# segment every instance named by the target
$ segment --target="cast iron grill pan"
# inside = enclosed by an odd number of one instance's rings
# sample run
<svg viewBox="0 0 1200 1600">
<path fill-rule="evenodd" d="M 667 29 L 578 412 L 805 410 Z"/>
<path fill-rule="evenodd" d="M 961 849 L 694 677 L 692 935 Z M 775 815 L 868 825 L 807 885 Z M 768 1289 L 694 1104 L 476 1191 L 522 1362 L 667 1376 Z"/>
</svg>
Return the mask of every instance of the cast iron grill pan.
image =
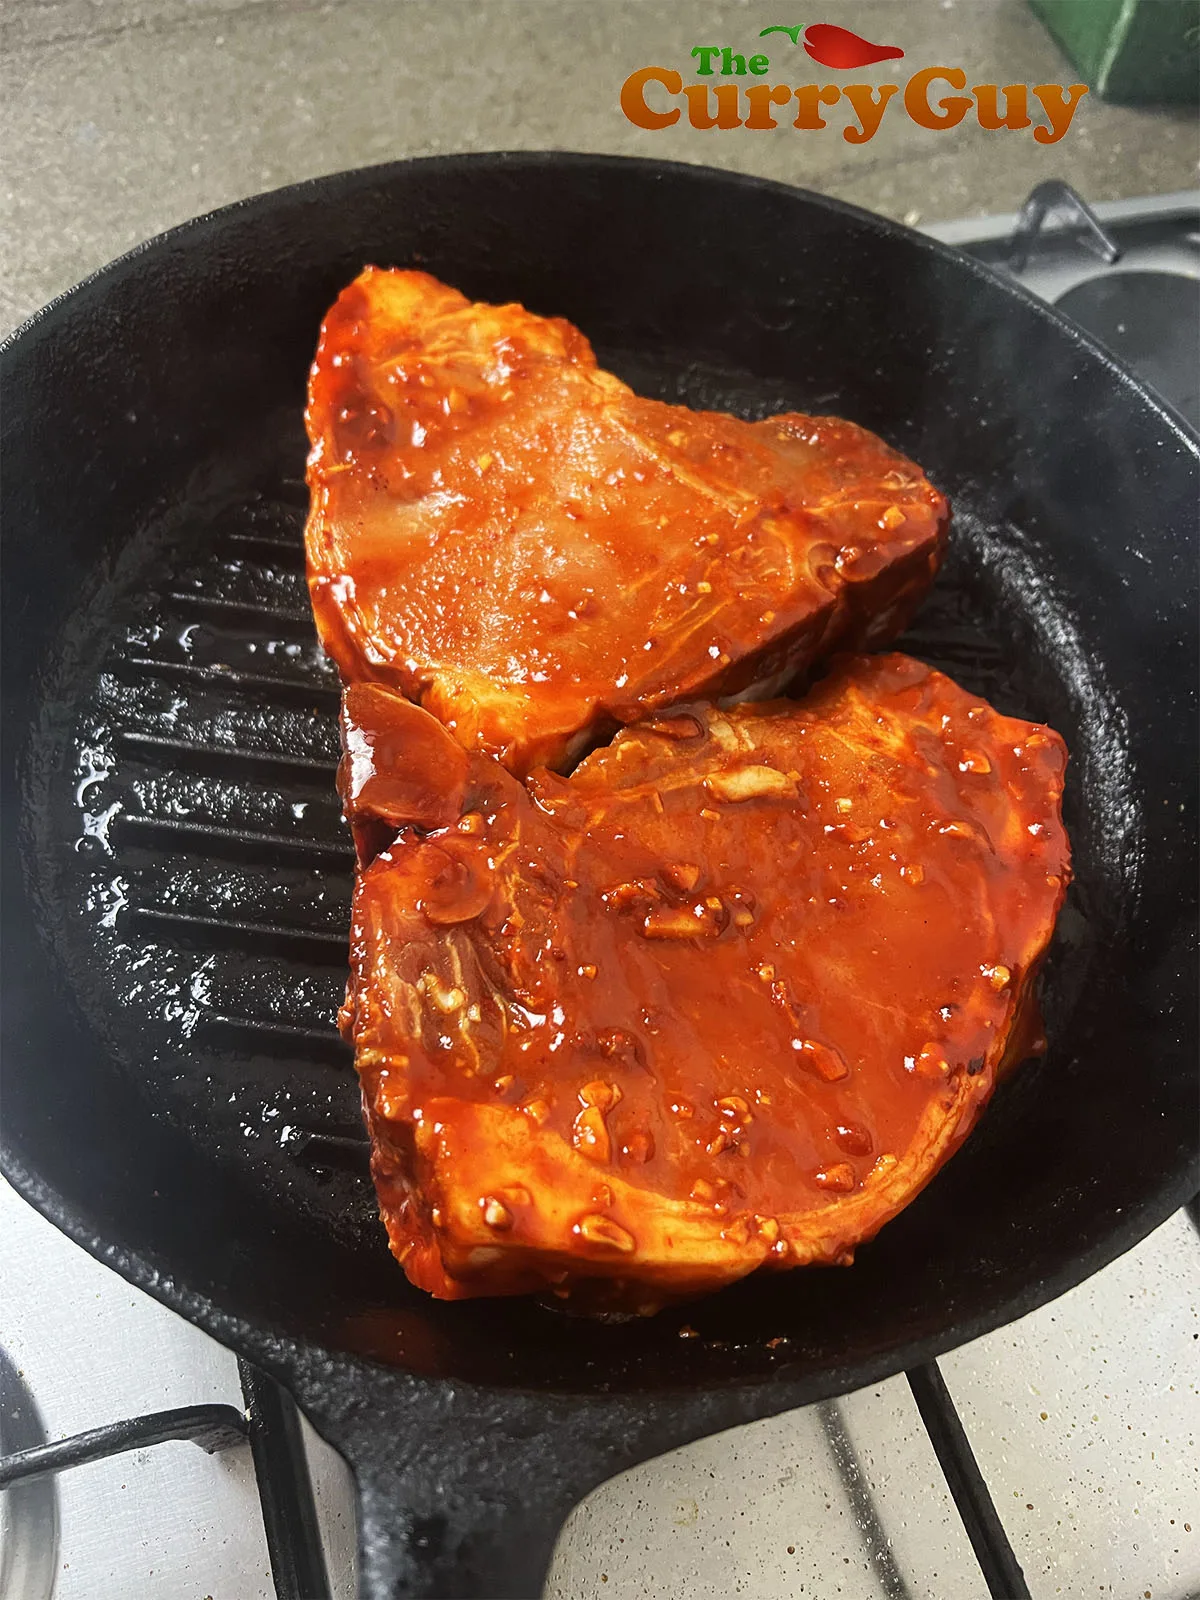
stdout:
<svg viewBox="0 0 1200 1600">
<path fill-rule="evenodd" d="M 114 1266 L 280 1374 L 357 1469 L 363 1501 L 365 1593 L 530 1594 L 558 1519 L 589 1483 L 669 1444 L 898 1371 L 1042 1301 L 1133 1242 L 1194 1189 L 1194 889 L 1189 698 L 1196 675 L 1188 596 L 1197 445 L 1178 423 L 1061 321 L 952 254 L 844 206 L 726 175 L 588 158 L 515 156 L 418 163 L 306 185 L 205 221 L 110 269 L 21 334 L 8 351 L 4 613 L 6 1170 L 32 1200 Z M 1051 722 L 1073 752 L 1065 805 L 1077 872 L 1044 981 L 1050 1052 L 1003 1088 L 968 1146 L 848 1270 L 773 1275 L 651 1320 L 599 1325 L 516 1299 L 443 1306 L 411 1290 L 388 1255 L 369 1180 L 354 1071 L 333 1023 L 343 989 L 352 856 L 335 794 L 337 679 L 313 635 L 304 581 L 302 385 L 321 312 L 363 261 L 425 265 L 471 294 L 569 315 L 594 338 L 601 360 L 643 393 L 754 417 L 782 410 L 834 411 L 864 422 L 920 461 L 956 506 L 950 560 L 903 646 L 1011 712 Z"/>
</svg>

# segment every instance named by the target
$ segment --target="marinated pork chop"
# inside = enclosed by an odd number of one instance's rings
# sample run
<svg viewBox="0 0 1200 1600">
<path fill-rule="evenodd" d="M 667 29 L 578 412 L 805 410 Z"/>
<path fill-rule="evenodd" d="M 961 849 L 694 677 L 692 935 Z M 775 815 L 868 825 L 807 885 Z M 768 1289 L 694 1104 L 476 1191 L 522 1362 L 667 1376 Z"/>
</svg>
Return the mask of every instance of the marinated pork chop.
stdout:
<svg viewBox="0 0 1200 1600">
<path fill-rule="evenodd" d="M 431 717 L 384 688 L 359 685 L 346 693 L 341 788 L 360 848 L 344 1026 L 356 1049 L 379 1197 L 393 1250 L 414 1284 L 446 1298 L 552 1289 L 623 1307 L 650 1311 L 671 1297 L 714 1289 L 757 1268 L 843 1262 L 911 1199 L 970 1132 L 1003 1067 L 1034 1047 L 1038 1030 L 1032 985 L 1070 875 L 1059 807 L 1066 751 L 1050 729 L 1003 717 L 943 676 L 904 655 L 847 659 L 803 703 L 686 707 L 626 730 L 566 778 L 539 772 L 524 787 L 490 758 L 464 752 Z"/>
<path fill-rule="evenodd" d="M 913 464 L 849 421 L 791 414 L 752 423 L 641 398 L 597 364 L 586 338 L 567 321 L 476 303 L 421 272 L 368 269 L 342 293 L 323 324 L 308 391 L 311 509 L 306 533 L 310 590 L 321 639 L 347 682 L 376 681 L 397 688 L 436 715 L 466 748 L 492 754 L 521 776 L 540 763 L 560 768 L 615 727 L 682 700 L 774 692 L 821 654 L 888 641 L 904 628 L 938 568 L 948 517 L 947 503 Z"/>
</svg>

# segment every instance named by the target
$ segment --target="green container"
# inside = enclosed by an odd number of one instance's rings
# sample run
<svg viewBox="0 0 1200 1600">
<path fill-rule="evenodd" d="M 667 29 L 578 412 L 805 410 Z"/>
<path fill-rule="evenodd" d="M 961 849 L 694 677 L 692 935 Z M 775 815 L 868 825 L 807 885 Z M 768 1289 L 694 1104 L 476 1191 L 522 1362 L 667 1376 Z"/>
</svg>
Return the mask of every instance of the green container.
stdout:
<svg viewBox="0 0 1200 1600">
<path fill-rule="evenodd" d="M 1130 104 L 1195 103 L 1200 97 L 1200 0 L 1030 0 L 1031 5 L 1093 90 L 1104 99 Z"/>
</svg>

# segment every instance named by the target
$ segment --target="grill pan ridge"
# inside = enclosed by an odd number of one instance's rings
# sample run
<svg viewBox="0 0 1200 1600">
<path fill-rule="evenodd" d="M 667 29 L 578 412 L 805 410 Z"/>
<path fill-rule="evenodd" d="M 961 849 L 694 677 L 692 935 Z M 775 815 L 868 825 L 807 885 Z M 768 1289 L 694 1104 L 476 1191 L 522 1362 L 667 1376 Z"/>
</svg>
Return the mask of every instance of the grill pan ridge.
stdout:
<svg viewBox="0 0 1200 1600">
<path fill-rule="evenodd" d="M 352 849 L 335 794 L 337 682 L 315 638 L 303 575 L 303 482 L 280 480 L 275 499 L 258 493 L 193 511 L 185 526 L 149 530 L 119 621 L 103 595 L 95 636 L 82 618 L 80 649 L 93 663 L 76 695 L 73 732 L 59 784 L 73 804 L 58 816 L 64 940 L 76 945 L 84 1005 L 126 1055 L 112 1012 L 140 1017 L 132 1073 L 151 1078 L 164 1109 L 228 1148 L 236 1140 L 250 1165 L 261 1168 L 265 1192 L 286 1188 L 289 1206 L 320 1210 L 341 1228 L 366 1229 L 374 1213 L 355 1080 L 334 1020 L 345 982 Z"/>
<path fill-rule="evenodd" d="M 74 689 L 71 734 L 60 754 L 56 840 L 45 843 L 63 862 L 55 895 L 84 1004 L 162 1109 L 247 1167 L 265 1202 L 318 1215 L 321 1225 L 354 1234 L 364 1249 L 381 1250 L 350 1052 L 336 1032 L 336 1012 L 344 990 L 353 851 L 336 796 L 338 682 L 315 637 L 304 577 L 303 519 L 307 496 L 292 449 L 282 442 L 279 475 L 266 489 L 241 489 L 146 531 L 115 613 L 109 593 L 78 622 L 80 653 L 93 664 Z M 1000 710 L 1051 718 L 1036 672 L 1052 642 L 1061 657 L 1072 628 L 1051 596 L 1029 604 L 1039 583 L 1013 530 L 984 530 L 958 510 L 954 550 L 933 594 L 902 646 L 988 697 Z M 801 397 L 755 385 L 751 375 L 696 369 L 671 373 L 619 352 L 608 359 L 647 392 L 752 416 L 801 407 Z M 1044 1003 L 1065 1023 L 1100 946 L 1119 931 L 1090 902 L 1087 873 L 1071 890 Z M 1125 761 L 1121 740 L 1107 729 L 1092 765 L 1113 791 L 1123 785 Z M 1070 655 L 1069 690 L 1080 703 L 1105 700 L 1084 659 Z M 996 589 L 1015 580 L 1026 590 L 1020 612 L 996 605 Z M 1020 642 L 1009 633 L 1013 615 L 1035 619 L 1034 637 Z M 140 1012 L 135 1053 L 114 1022 Z"/>
</svg>

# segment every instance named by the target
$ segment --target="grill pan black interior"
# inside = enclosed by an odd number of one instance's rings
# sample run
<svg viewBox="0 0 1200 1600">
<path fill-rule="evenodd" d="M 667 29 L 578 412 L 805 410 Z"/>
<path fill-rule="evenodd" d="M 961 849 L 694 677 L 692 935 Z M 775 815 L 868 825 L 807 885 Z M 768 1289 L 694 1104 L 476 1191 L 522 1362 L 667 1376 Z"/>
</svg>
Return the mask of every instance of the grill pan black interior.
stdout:
<svg viewBox="0 0 1200 1600">
<path fill-rule="evenodd" d="M 5 1164 L 19 1188 L 118 1268 L 283 1373 L 353 1455 L 345 1389 L 354 1351 L 419 1377 L 546 1395 L 661 1397 L 664 1442 L 875 1378 L 1028 1309 L 1132 1243 L 1193 1189 L 1196 1116 L 1194 934 L 1194 439 L 1066 323 L 947 251 L 832 202 L 722 174 L 589 158 L 497 157 L 419 163 L 324 181 L 222 213 L 119 263 L 26 329 L 6 354 L 4 658 Z M 1050 721 L 1073 752 L 1066 808 L 1078 872 L 1045 980 L 1050 1053 L 1004 1087 L 967 1147 L 849 1271 L 812 1271 L 750 1282 L 677 1314 L 612 1326 L 563 1317 L 521 1300 L 442 1307 L 408 1288 L 387 1254 L 370 1190 L 353 1073 L 332 1025 L 343 984 L 350 853 L 334 795 L 336 678 L 316 647 L 303 583 L 302 385 L 325 305 L 364 261 L 424 265 L 475 295 L 568 315 L 593 338 L 601 358 L 642 392 L 753 416 L 786 409 L 843 412 L 917 458 L 955 502 L 953 553 L 905 645 L 1010 711 Z M 607 1456 L 612 1470 L 647 1450 L 634 1441 Z"/>
<path fill-rule="evenodd" d="M 335 794 L 337 677 L 315 639 L 303 577 L 303 439 L 293 418 L 259 472 L 225 476 L 217 463 L 209 490 L 153 523 L 122 552 L 120 573 L 67 626 L 55 672 L 61 735 L 42 750 L 44 799 L 34 810 L 38 856 L 50 873 L 46 898 L 79 1000 L 133 1085 L 259 1206 L 353 1253 L 374 1296 L 360 1332 L 386 1354 L 387 1307 L 408 1302 L 439 1314 L 397 1277 L 377 1222 L 354 1075 L 334 1022 L 344 985 L 352 853 Z M 1042 995 L 1056 1042 L 1080 1031 L 1079 1004 L 1108 983 L 1138 865 L 1138 842 L 1112 829 L 1131 820 L 1131 774 L 1121 721 L 1045 573 L 1018 530 L 989 528 L 959 499 L 953 557 L 904 647 L 948 671 L 1005 710 L 1068 728 L 1075 764 L 1067 808 L 1079 868 Z M 669 371 L 613 350 L 604 359 L 645 392 L 751 416 L 814 407 L 811 394 L 712 369 Z M 547 1379 L 564 1344 L 595 1344 L 594 1327 L 521 1303 L 490 1308 L 490 1333 L 505 1325 L 515 1338 L 512 1352 L 464 1350 L 466 1375 L 488 1381 Z M 1062 1044 L 1048 1063 L 1034 1064 L 1001 1097 L 952 1172 L 963 1197 L 994 1182 L 988 1159 L 1004 1162 L 1042 1076 L 1064 1072 Z M 766 1301 L 803 1302 L 805 1318 L 825 1322 L 887 1244 L 863 1252 L 866 1270 L 767 1282 Z M 613 1382 L 613 1355 L 632 1357 L 629 1379 L 643 1382 L 638 1355 L 695 1316 L 691 1307 L 653 1323 L 600 1334 L 603 1383 Z M 957 1212 L 948 1173 L 905 1220 L 919 1251 L 943 1211 Z M 744 1317 L 736 1305 L 720 1321 L 727 1333 Z"/>
</svg>

